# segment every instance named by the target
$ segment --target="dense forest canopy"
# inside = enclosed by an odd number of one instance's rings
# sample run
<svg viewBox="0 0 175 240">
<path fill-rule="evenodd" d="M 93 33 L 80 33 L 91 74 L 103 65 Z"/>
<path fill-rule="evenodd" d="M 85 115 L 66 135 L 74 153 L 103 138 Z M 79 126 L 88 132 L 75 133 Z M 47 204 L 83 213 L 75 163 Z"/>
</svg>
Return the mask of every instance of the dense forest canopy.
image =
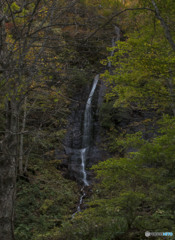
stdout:
<svg viewBox="0 0 175 240">
<path fill-rule="evenodd" d="M 0 150 L 0 240 L 55 240 L 60 239 L 71 240 L 78 239 L 103 240 L 116 239 L 140 240 L 145 238 L 145 231 L 156 232 L 175 232 L 175 118 L 175 0 L 164 1 L 160 0 L 71 0 L 33 0 L 29 1 L 21 0 L 1 0 L 0 5 Z M 72 103 L 76 102 L 75 96 L 79 95 L 83 89 L 90 85 L 95 74 L 100 74 L 100 81 L 105 84 L 106 90 L 103 102 L 97 114 L 102 138 L 100 147 L 108 153 L 110 157 L 106 160 L 94 165 L 91 170 L 96 177 L 89 189 L 90 194 L 85 200 L 85 209 L 71 218 L 79 198 L 79 185 L 67 177 L 64 171 L 62 161 L 64 154 L 55 159 L 54 150 L 63 153 L 64 149 L 63 143 L 66 135 L 69 116 L 73 110 Z M 112 39 L 116 39 L 115 26 L 120 30 L 120 37 L 111 48 Z"/>
</svg>

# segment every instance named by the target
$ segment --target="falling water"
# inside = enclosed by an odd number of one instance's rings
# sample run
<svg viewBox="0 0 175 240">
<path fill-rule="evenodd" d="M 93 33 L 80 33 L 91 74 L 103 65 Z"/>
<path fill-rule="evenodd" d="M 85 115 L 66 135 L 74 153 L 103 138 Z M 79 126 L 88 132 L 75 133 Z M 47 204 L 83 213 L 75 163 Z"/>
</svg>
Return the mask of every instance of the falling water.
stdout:
<svg viewBox="0 0 175 240">
<path fill-rule="evenodd" d="M 96 75 L 94 79 L 94 80 L 91 91 L 88 98 L 86 105 L 84 116 L 83 134 L 82 145 L 83 148 L 80 150 L 81 156 L 81 170 L 83 174 L 83 183 L 86 187 L 87 186 L 89 185 L 87 179 L 87 175 L 85 170 L 86 158 L 87 153 L 89 145 L 90 145 L 91 133 L 92 123 L 91 108 L 92 102 L 92 98 L 94 93 L 99 79 L 99 75 Z"/>
<path fill-rule="evenodd" d="M 81 170 L 82 176 L 83 187 L 81 189 L 81 195 L 78 207 L 77 206 L 77 210 L 72 216 L 73 218 L 75 214 L 81 211 L 81 204 L 83 203 L 83 199 L 86 195 L 85 189 L 84 191 L 85 186 L 89 186 L 89 184 L 87 178 L 87 174 L 85 169 L 87 154 L 88 151 L 91 143 L 91 139 L 92 121 L 91 108 L 92 102 L 92 98 L 96 88 L 99 78 L 99 74 L 97 74 L 94 79 L 93 85 L 86 104 L 84 115 L 83 133 L 82 140 L 82 149 L 80 149 L 81 167 L 80 172 Z M 112 38 L 112 47 L 114 47 L 116 41 L 120 40 L 120 30 L 116 25 L 115 28 L 115 37 Z M 112 57 L 114 54 L 114 50 L 115 52 L 114 48 L 111 52 L 110 56 Z M 111 68 L 111 63 L 109 60 L 108 65 L 108 67 Z"/>
<path fill-rule="evenodd" d="M 112 47 L 115 47 L 117 45 L 115 44 L 117 40 L 118 42 L 120 39 L 120 28 L 115 25 L 114 30 L 115 30 L 115 34 L 116 36 L 112 38 Z M 112 49 L 111 54 L 110 52 L 110 57 L 112 57 L 114 55 L 115 49 Z M 109 70 L 111 67 L 111 61 L 109 61 L 107 67 L 108 65 Z"/>
<path fill-rule="evenodd" d="M 80 198 L 79 204 L 77 208 L 77 210 L 72 216 L 73 218 L 75 214 L 81 211 L 81 205 L 83 201 L 83 199 L 86 195 L 84 188 L 85 186 L 89 186 L 89 184 L 87 180 L 87 174 L 85 169 L 87 154 L 88 149 L 89 149 L 91 137 L 92 121 L 91 111 L 92 99 L 94 93 L 99 79 L 99 74 L 95 76 L 91 91 L 88 98 L 86 105 L 84 116 L 83 132 L 82 143 L 82 149 L 80 149 L 81 165 L 81 172 L 83 176 L 82 178 L 83 184 L 84 185 L 81 189 L 81 192 L 82 194 Z"/>
<path fill-rule="evenodd" d="M 115 45 L 115 37 L 113 37 L 112 40 L 112 47 L 116 46 Z M 113 49 L 110 54 L 110 56 L 111 58 L 114 54 L 114 49 Z M 111 66 L 111 61 L 109 61 L 108 63 L 108 67 L 110 70 Z"/>
<path fill-rule="evenodd" d="M 87 148 L 82 149 L 80 150 L 81 154 L 81 167 L 83 175 L 83 179 L 81 180 L 83 180 L 83 184 L 86 186 L 89 186 L 89 184 L 87 180 L 87 176 L 85 168 L 86 158 L 86 152 Z"/>
</svg>

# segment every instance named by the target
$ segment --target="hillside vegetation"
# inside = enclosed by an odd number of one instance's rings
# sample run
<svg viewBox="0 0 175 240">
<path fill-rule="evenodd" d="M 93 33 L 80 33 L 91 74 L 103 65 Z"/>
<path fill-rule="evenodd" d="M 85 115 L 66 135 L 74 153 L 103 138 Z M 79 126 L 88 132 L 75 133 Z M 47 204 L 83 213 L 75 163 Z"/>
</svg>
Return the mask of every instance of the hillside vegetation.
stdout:
<svg viewBox="0 0 175 240">
<path fill-rule="evenodd" d="M 17 1 L 9 0 L 0 2 L 0 137 L 0 187 L 1 191 L 0 200 L 0 240 L 116 240 L 140 240 L 145 239 L 145 232 L 175 232 L 175 94 L 174 90 L 175 78 L 175 0 L 162 1 L 156 0 L 145 1 L 141 0 L 130 1 L 108 0 L 53 0 L 49 1 L 45 0 Z M 101 73 L 100 78 L 106 85 L 106 92 L 103 103 L 100 108 L 98 118 L 103 138 L 100 147 L 109 154 L 110 158 L 93 166 L 91 170 L 96 177 L 88 190 L 89 194 L 85 197 L 83 211 L 71 217 L 76 210 L 80 195 L 80 185 L 69 178 L 68 169 L 63 163 L 66 158 L 63 144 L 67 130 L 68 119 L 72 110 L 72 104 L 82 88 L 90 85 L 96 73 Z M 112 39 L 115 35 L 115 26 L 120 29 L 120 40 L 111 48 Z M 111 67 L 106 67 L 110 61 Z"/>
</svg>

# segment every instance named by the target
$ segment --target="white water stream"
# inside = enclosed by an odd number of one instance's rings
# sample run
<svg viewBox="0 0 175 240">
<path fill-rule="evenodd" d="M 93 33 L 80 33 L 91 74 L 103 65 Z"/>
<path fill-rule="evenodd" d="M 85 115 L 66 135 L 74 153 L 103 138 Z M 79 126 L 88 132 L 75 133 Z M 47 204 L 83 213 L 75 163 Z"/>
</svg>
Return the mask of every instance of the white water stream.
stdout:
<svg viewBox="0 0 175 240">
<path fill-rule="evenodd" d="M 87 176 L 85 168 L 86 163 L 86 159 L 88 148 L 90 144 L 91 135 L 92 121 L 91 111 L 92 99 L 94 93 L 99 79 L 99 75 L 96 75 L 94 79 L 94 80 L 91 91 L 88 98 L 86 105 L 84 116 L 83 133 L 83 137 L 82 144 L 83 148 L 80 150 L 81 156 L 81 170 L 83 174 L 83 182 L 84 186 L 89 186 L 87 179 Z"/>
<path fill-rule="evenodd" d="M 112 39 L 112 47 L 115 47 L 116 45 L 116 41 L 119 41 L 120 39 L 120 31 L 119 27 L 115 26 L 114 28 L 115 32 L 116 37 L 115 35 Z M 114 54 L 115 50 L 113 49 L 110 54 L 110 56 L 111 58 Z M 111 69 L 111 61 L 109 61 L 107 65 L 109 69 L 110 67 Z"/>
</svg>

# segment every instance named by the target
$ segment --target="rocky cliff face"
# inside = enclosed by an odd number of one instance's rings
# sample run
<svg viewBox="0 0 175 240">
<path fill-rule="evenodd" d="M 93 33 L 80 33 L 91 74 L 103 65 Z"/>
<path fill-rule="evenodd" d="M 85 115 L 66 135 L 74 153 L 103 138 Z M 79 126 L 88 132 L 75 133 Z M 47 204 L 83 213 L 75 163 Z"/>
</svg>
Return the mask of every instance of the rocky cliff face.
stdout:
<svg viewBox="0 0 175 240">
<path fill-rule="evenodd" d="M 68 167 L 70 177 L 77 180 L 78 182 L 82 183 L 81 160 L 81 156 L 80 152 L 83 147 L 82 143 L 83 139 L 83 133 L 84 115 L 86 104 L 89 94 L 91 90 L 91 83 L 85 87 L 80 90 L 80 91 L 74 98 L 75 101 L 72 103 L 71 110 L 71 115 L 69 116 L 67 129 L 68 129 L 65 139 L 64 144 L 65 151 L 68 158 L 66 163 Z M 90 142 L 86 156 L 86 167 L 87 177 L 88 181 L 91 181 L 92 172 L 88 169 L 93 165 L 102 160 L 104 160 L 107 155 L 100 147 L 101 139 L 101 129 L 99 121 L 99 109 L 101 104 L 102 104 L 105 91 L 105 87 L 103 81 L 99 80 L 92 99 L 92 105 L 91 109 L 92 123 L 90 135 Z"/>
<path fill-rule="evenodd" d="M 68 169 L 71 177 L 74 178 L 80 182 L 87 182 L 81 180 L 87 175 L 87 181 L 89 180 L 91 174 L 90 171 L 84 171 L 85 167 L 90 168 L 94 164 L 106 159 L 109 155 L 105 151 L 100 148 L 102 138 L 101 135 L 103 133 L 103 129 L 100 126 L 99 118 L 100 108 L 104 98 L 106 88 L 103 82 L 99 79 L 99 75 L 96 75 L 93 84 L 87 86 L 81 89 L 79 93 L 75 97 L 71 107 L 71 114 L 68 121 L 69 122 L 67 128 L 68 129 L 64 144 L 65 151 L 68 156 L 68 160 L 66 164 L 68 165 Z M 114 47 L 116 41 L 120 40 L 120 29 L 116 26 L 115 26 L 112 39 L 112 46 Z M 85 164 L 83 163 L 82 152 L 85 151 Z M 111 69 L 111 62 L 108 62 L 107 66 L 110 71 Z M 110 56 L 113 56 L 115 50 L 112 50 Z M 93 85 L 98 77 L 97 85 Z M 87 113 L 87 108 L 89 108 L 91 113 Z M 86 120 L 87 121 L 91 122 L 86 124 Z M 88 102 L 91 104 L 88 107 Z M 86 127 L 87 124 L 90 127 Z"/>
</svg>

